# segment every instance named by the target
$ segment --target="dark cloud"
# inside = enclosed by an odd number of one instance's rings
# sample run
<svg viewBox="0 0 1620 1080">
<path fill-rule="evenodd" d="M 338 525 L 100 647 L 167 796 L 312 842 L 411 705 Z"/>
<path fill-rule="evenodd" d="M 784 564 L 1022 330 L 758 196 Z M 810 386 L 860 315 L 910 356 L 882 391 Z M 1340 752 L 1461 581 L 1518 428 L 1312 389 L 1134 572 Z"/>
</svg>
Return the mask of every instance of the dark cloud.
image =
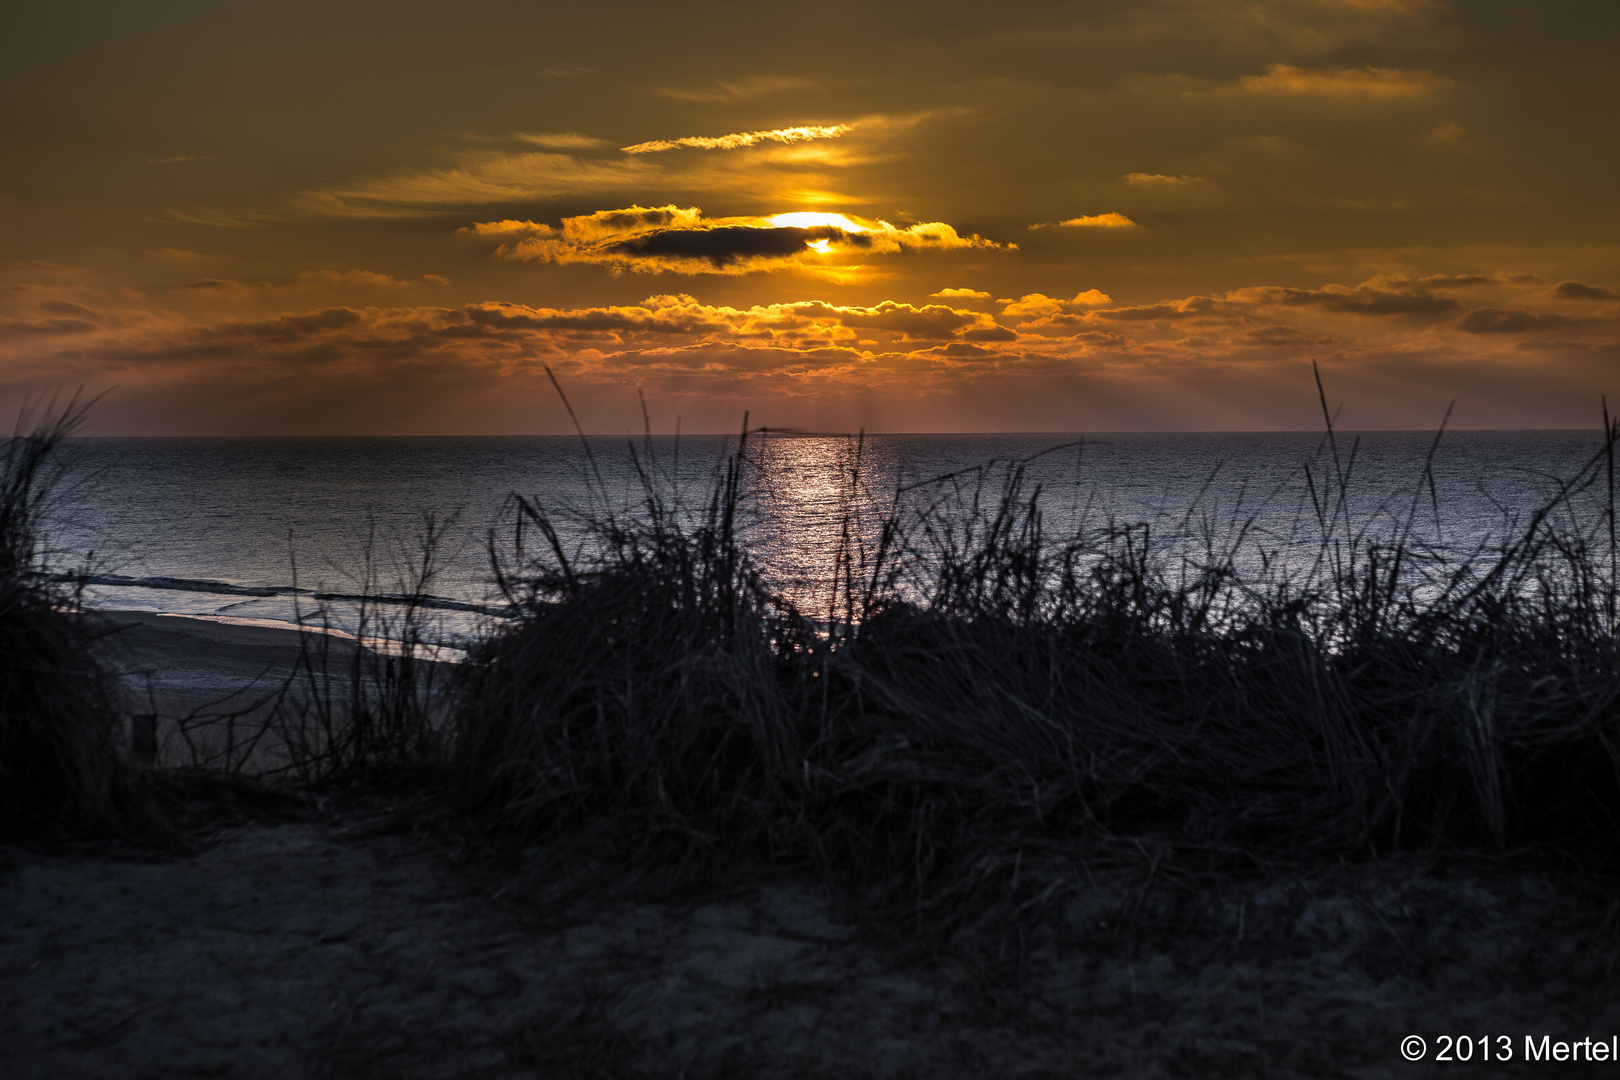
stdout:
<svg viewBox="0 0 1620 1080">
<path fill-rule="evenodd" d="M 1094 317 L 1128 322 L 1174 320 L 1223 316 L 1241 316 L 1250 305 L 1206 296 L 1192 296 L 1184 299 L 1151 304 L 1096 310 Z M 1073 325 L 1081 325 L 1084 320 L 1078 320 Z"/>
<path fill-rule="evenodd" d="M 642 309 L 617 309 L 601 308 L 564 312 L 494 304 L 471 305 L 464 309 L 466 315 L 474 324 L 506 330 L 568 330 L 590 332 L 608 332 L 625 331 L 673 334 L 689 334 L 706 330 L 708 323 L 676 313 L 673 317 L 666 312 L 652 313 Z"/>
<path fill-rule="evenodd" d="M 1581 320 L 1558 314 L 1542 314 L 1516 309 L 1485 307 L 1468 312 L 1455 322 L 1456 328 L 1471 334 L 1517 333 L 1539 330 L 1574 327 L 1582 324 Z"/>
<path fill-rule="evenodd" d="M 38 304 L 39 309 L 57 315 L 91 319 L 100 318 L 100 313 L 93 309 L 74 302 L 60 299 L 51 299 Z"/>
<path fill-rule="evenodd" d="M 744 259 L 781 258 L 802 252 L 811 241 L 827 240 L 854 247 L 870 246 L 870 240 L 859 233 L 850 233 L 832 226 L 762 228 L 749 226 L 725 226 L 698 230 L 656 230 L 607 245 L 604 250 L 612 254 L 655 259 L 703 259 L 718 267 L 726 267 Z"/>
<path fill-rule="evenodd" d="M 1281 288 L 1262 290 L 1268 302 L 1292 306 L 1309 306 L 1332 312 L 1373 316 L 1441 314 L 1457 310 L 1462 305 L 1456 299 L 1424 290 L 1392 290 L 1364 287 L 1352 289 L 1331 288 L 1316 290 Z"/>
<path fill-rule="evenodd" d="M 644 228 L 655 228 L 670 225 L 675 219 L 675 214 L 667 208 L 645 209 L 637 209 L 613 211 L 598 215 L 599 222 L 613 229 L 626 231 Z"/>
<path fill-rule="evenodd" d="M 942 251 L 959 249 L 1014 250 L 976 235 L 964 236 L 944 222 L 917 222 L 900 228 L 887 221 L 813 211 L 706 218 L 700 208 L 671 205 L 653 208 L 637 206 L 563 218 L 560 226 L 515 219 L 476 223 L 467 233 L 501 238 L 496 253 L 504 258 L 564 264 L 585 263 L 607 266 L 615 272 L 737 275 L 788 269 L 846 281 L 860 264 L 850 265 L 849 256 L 864 258 L 919 250 Z"/>
<path fill-rule="evenodd" d="M 1620 300 L 1620 293 L 1604 288 L 1590 285 L 1574 280 L 1566 280 L 1557 284 L 1552 291 L 1555 296 L 1565 299 L 1592 300 Z"/>
<path fill-rule="evenodd" d="M 838 320 L 845 326 L 857 329 L 870 329 L 901 333 L 907 338 L 929 340 L 954 337 L 958 329 L 977 321 L 974 314 L 938 305 L 929 305 L 922 308 L 891 302 L 886 302 L 870 309 L 839 309 Z"/>
<path fill-rule="evenodd" d="M 931 350 L 936 354 L 955 360 L 984 360 L 996 358 L 1003 355 L 975 345 L 960 342 L 956 342 Z"/>
<path fill-rule="evenodd" d="M 334 307 L 298 315 L 291 315 L 268 319 L 246 321 L 228 324 L 227 331 L 242 336 L 276 340 L 283 340 L 307 336 L 330 330 L 357 325 L 365 321 L 361 312 L 346 307 Z"/>
<path fill-rule="evenodd" d="M 12 320 L 0 324 L 0 334 L 11 336 L 67 335 L 89 332 L 98 329 L 96 323 L 82 319 L 59 318 L 42 320 Z"/>
</svg>

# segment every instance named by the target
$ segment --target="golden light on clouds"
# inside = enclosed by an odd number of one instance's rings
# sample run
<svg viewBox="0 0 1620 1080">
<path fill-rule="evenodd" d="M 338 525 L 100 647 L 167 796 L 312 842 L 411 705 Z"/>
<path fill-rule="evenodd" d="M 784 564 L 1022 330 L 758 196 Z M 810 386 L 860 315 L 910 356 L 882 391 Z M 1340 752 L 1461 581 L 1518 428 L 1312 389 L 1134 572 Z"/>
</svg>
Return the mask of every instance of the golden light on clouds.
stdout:
<svg viewBox="0 0 1620 1080">
<path fill-rule="evenodd" d="M 977 290 L 958 289 L 941 303 L 836 304 L 814 299 L 727 306 L 675 291 L 612 305 L 551 306 L 498 302 L 401 306 L 342 305 L 254 318 L 201 321 L 131 309 L 85 289 L 29 290 L 7 294 L 0 318 L 0 341 L 10 351 L 13 375 L 64 370 L 92 382 L 120 371 L 124 399 L 149 407 L 160 398 L 212 403 L 219 415 L 251 426 L 257 399 L 314 403 L 320 395 L 355 392 L 403 373 L 436 389 L 420 406 L 490 410 L 509 417 L 543 387 L 543 363 L 554 367 L 584 408 L 604 408 L 638 385 L 655 401 L 718 425 L 763 396 L 773 401 L 774 423 L 808 424 L 829 401 L 847 403 L 877 393 L 909 425 L 926 427 L 928 415 L 972 416 L 969 405 L 1022 408 L 1045 429 L 1074 408 L 1095 428 L 1111 423 L 1096 404 L 1140 395 L 1146 409 L 1195 387 L 1242 386 L 1257 394 L 1302 361 L 1322 356 L 1339 372 L 1394 373 L 1440 387 L 1457 372 L 1487 369 L 1533 396 L 1538 381 L 1585 371 L 1612 353 L 1620 311 L 1620 291 L 1572 279 L 1553 284 L 1519 273 L 1374 277 L 1316 287 L 1263 286 L 1122 305 L 1093 287 L 1065 299 L 1032 292 L 990 314 L 959 303 L 981 301 Z M 1146 412 L 1117 416 L 1113 426 L 1133 428 Z"/>
<path fill-rule="evenodd" d="M 1445 0 L 1156 0 L 1110 5 L 779 6 L 739 19 L 731 8 L 613 9 L 475 0 L 457 20 L 401 9 L 387 23 L 331 17 L 316 36 L 296 6 L 193 18 L 171 5 L 116 9 L 94 21 L 46 4 L 15 28 L 6 82 L 6 179 L 0 182 L 0 409 L 57 386 L 120 387 L 102 411 L 112 432 L 518 432 L 556 428 L 536 365 L 552 362 L 603 431 L 639 427 L 638 386 L 710 430 L 730 430 L 744 408 L 766 423 L 923 430 L 1301 426 L 1313 423 L 1311 363 L 1340 374 L 1368 426 L 1423 426 L 1458 397 L 1458 422 L 1479 427 L 1585 425 L 1620 364 L 1620 150 L 1592 126 L 1620 106 L 1620 8 L 1594 0 L 1513 9 Z"/>
<path fill-rule="evenodd" d="M 513 137 L 518 141 L 551 149 L 575 150 L 580 149 L 589 149 L 609 145 L 607 140 L 575 132 L 562 132 L 560 133 L 518 133 Z"/>
<path fill-rule="evenodd" d="M 813 140 L 836 138 L 853 130 L 850 124 L 812 125 L 728 134 L 715 137 L 687 137 L 670 140 L 656 140 L 623 147 L 623 152 L 632 154 L 655 153 L 681 148 L 714 149 L 729 150 L 753 146 L 763 142 L 789 144 Z"/>
<path fill-rule="evenodd" d="M 1138 227 L 1136 222 L 1117 212 L 1109 212 L 1100 214 L 1076 217 L 1058 221 L 1032 224 L 1029 229 L 1056 228 L 1125 229 Z"/>
<path fill-rule="evenodd" d="M 806 256 L 842 255 L 857 263 L 866 258 L 912 252 L 970 249 L 1015 250 L 1016 245 L 1004 245 L 975 235 L 961 236 L 951 225 L 933 221 L 899 228 L 886 221 L 822 212 L 789 212 L 766 216 L 706 217 L 699 208 L 670 205 L 653 208 L 638 206 L 564 218 L 559 227 L 522 219 L 477 223 L 470 228 L 474 235 L 499 239 L 496 254 L 507 259 L 557 264 L 584 263 L 600 265 L 615 272 L 735 275 L 794 269 L 820 274 L 836 270 Z"/>
<path fill-rule="evenodd" d="M 1450 85 L 1450 80 L 1429 71 L 1368 67 L 1351 69 L 1327 67 L 1313 68 L 1281 63 L 1269 64 L 1265 75 L 1245 75 L 1230 87 L 1248 94 L 1306 96 L 1373 99 L 1408 99 L 1426 96 Z"/>
</svg>

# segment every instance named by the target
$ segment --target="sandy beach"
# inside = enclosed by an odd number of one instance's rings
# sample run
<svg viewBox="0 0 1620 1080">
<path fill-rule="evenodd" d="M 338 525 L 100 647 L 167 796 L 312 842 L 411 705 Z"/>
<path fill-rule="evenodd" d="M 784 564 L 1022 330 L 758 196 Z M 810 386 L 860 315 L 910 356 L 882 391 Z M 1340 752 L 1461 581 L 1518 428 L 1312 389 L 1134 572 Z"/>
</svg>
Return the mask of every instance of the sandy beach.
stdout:
<svg viewBox="0 0 1620 1080">
<path fill-rule="evenodd" d="M 128 715 L 155 715 L 158 752 L 154 764 L 164 767 L 220 766 L 223 747 L 261 730 L 272 704 L 284 691 L 307 698 L 312 692 L 307 672 L 297 666 L 308 636 L 312 647 L 326 649 L 322 685 L 341 698 L 349 685 L 355 646 L 351 638 L 335 635 L 303 635 L 293 626 L 265 621 L 127 611 L 103 611 L 102 656 L 117 674 Z M 257 740 L 253 768 L 269 769 L 280 763 L 273 732 Z"/>
<path fill-rule="evenodd" d="M 234 705 L 274 691 L 288 679 L 301 652 L 301 635 L 295 627 L 210 617 L 127 611 L 102 612 L 107 630 L 105 653 L 119 674 L 126 693 L 136 703 L 147 697 L 163 706 L 153 711 L 172 713 L 208 707 Z M 342 651 L 350 646 L 346 640 L 334 639 L 333 647 Z"/>
<path fill-rule="evenodd" d="M 796 880 L 735 883 L 702 896 L 660 897 L 591 874 L 560 874 L 540 850 L 493 855 L 461 832 L 425 826 L 392 798 L 330 790 L 273 797 L 220 780 L 196 788 L 189 835 L 178 847 L 0 848 L 0 1051 L 8 1077 L 339 1076 L 461 1077 L 1010 1076 L 1394 1076 L 1426 1071 L 1401 1059 L 1402 1037 L 1454 1035 L 1511 1035 L 1517 1058 L 1475 1065 L 1479 1075 L 1535 1074 L 1519 1051 L 1523 1034 L 1606 1038 L 1620 1023 L 1613 988 L 1613 910 L 1554 877 L 1497 866 L 1395 859 L 1374 866 L 1303 869 L 1228 881 L 1177 881 L 1135 873 L 1098 874 L 1070 900 L 1008 932 L 985 925 L 944 942 L 914 942 L 861 927 L 838 898 Z M 287 630 L 125 612 L 115 616 L 129 680 L 162 701 L 205 703 L 248 683 L 272 685 L 296 658 L 297 635 Z"/>
</svg>

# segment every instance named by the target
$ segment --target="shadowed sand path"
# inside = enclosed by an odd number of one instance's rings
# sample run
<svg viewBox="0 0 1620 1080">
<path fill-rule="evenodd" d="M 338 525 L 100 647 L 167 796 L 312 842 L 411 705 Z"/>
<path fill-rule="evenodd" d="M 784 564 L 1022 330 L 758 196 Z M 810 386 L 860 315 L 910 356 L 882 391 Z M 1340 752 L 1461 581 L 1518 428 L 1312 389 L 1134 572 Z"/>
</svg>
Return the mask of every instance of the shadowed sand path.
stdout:
<svg viewBox="0 0 1620 1080">
<path fill-rule="evenodd" d="M 1131 880 L 1101 881 L 1018 940 L 964 939 L 941 951 L 916 953 L 862 936 L 812 887 L 788 882 L 686 903 L 638 901 L 603 889 L 572 897 L 521 864 L 475 870 L 439 841 L 400 832 L 385 814 L 337 800 L 302 820 L 263 820 L 222 830 L 200 851 L 160 858 L 115 851 L 0 851 L 0 1073 L 13 1078 L 394 1076 L 411 1077 L 1028 1076 L 1418 1076 L 1398 1055 L 1406 1034 L 1492 1034 L 1608 1037 L 1620 1017 L 1600 979 L 1615 950 L 1593 933 L 1592 913 L 1534 877 L 1441 875 L 1395 864 L 1184 893 Z M 1519 1061 L 1479 1071 L 1478 1075 L 1545 1075 Z"/>
</svg>

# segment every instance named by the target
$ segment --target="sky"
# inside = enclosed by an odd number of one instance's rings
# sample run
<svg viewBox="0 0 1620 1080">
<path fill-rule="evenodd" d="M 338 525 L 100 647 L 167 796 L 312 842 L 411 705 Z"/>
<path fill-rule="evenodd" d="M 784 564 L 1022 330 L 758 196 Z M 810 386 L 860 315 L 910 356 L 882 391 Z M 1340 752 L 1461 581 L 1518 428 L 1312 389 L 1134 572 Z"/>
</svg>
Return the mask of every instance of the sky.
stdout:
<svg viewBox="0 0 1620 1080">
<path fill-rule="evenodd" d="M 0 20 L 0 411 L 76 391 L 98 396 L 92 430 L 130 435 L 555 434 L 572 429 L 549 371 L 589 432 L 738 430 L 743 423 L 819 431 L 1305 430 L 1321 424 L 1313 363 L 1344 428 L 1434 428 L 1455 401 L 1454 428 L 1596 428 L 1620 358 L 1620 5 L 1604 0 L 1149 0 L 843 3 L 192 2 L 149 4 L 17 0 Z"/>
</svg>

